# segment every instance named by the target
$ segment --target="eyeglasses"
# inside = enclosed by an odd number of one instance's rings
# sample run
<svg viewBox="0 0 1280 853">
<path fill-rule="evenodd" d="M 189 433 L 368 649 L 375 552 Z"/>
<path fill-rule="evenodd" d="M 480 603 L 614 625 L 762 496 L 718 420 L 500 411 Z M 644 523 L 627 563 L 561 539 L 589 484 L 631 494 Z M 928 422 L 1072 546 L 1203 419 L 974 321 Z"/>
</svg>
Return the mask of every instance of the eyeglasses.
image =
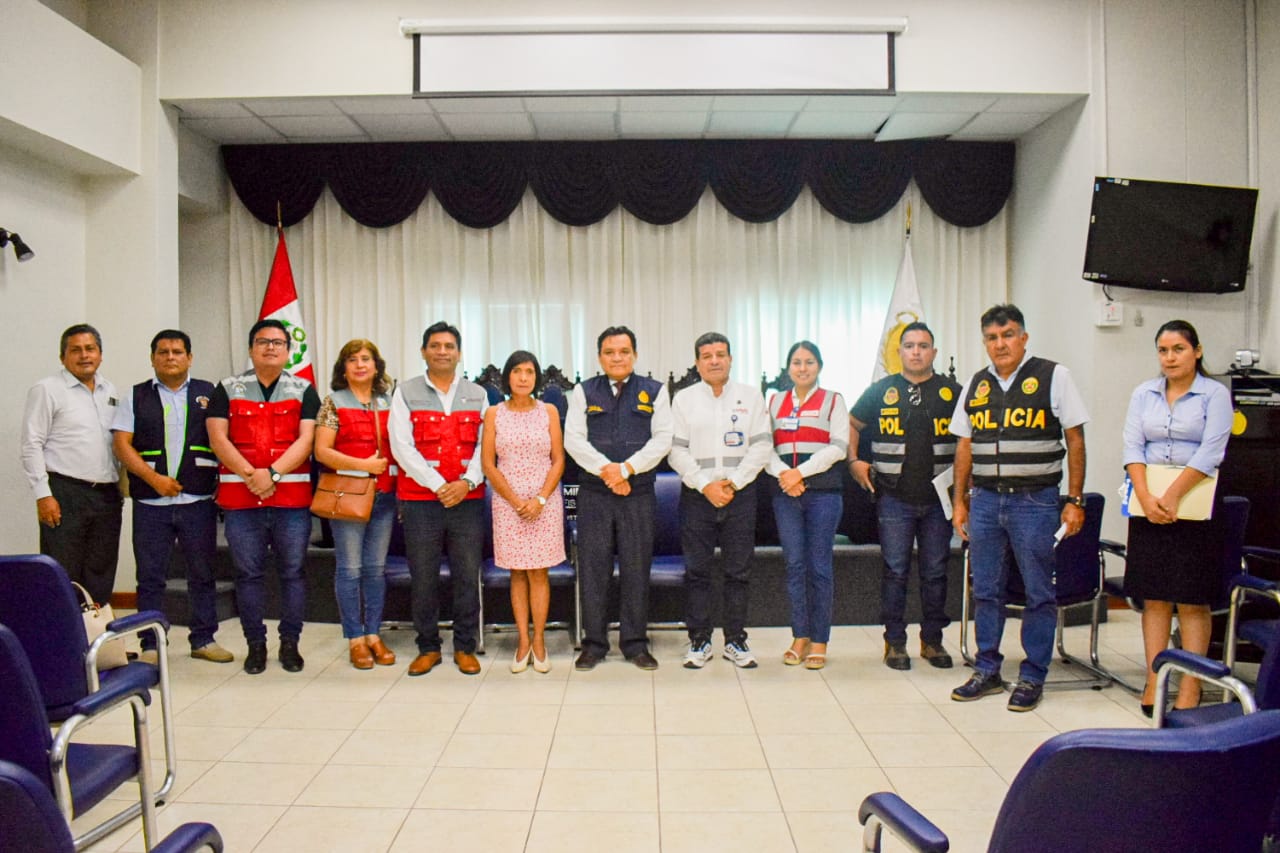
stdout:
<svg viewBox="0 0 1280 853">
<path fill-rule="evenodd" d="M 916 407 L 920 406 L 922 402 L 922 393 L 920 387 L 917 385 L 909 385 L 907 388 L 908 401 L 911 406 Z"/>
<path fill-rule="evenodd" d="M 255 346 L 266 349 L 273 348 L 287 348 L 288 344 L 287 338 L 276 339 L 256 338 L 254 341 Z"/>
</svg>

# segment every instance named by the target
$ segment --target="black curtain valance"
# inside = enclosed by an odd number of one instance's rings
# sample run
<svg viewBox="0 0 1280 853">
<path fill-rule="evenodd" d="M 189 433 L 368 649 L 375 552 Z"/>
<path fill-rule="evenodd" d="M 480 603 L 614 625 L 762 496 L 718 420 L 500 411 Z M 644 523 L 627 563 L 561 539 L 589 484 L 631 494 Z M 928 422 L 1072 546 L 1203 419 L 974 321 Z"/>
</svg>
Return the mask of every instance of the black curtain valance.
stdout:
<svg viewBox="0 0 1280 853">
<path fill-rule="evenodd" d="M 398 224 L 414 212 L 431 190 L 449 214 L 471 228 L 489 228 L 507 219 L 529 186 L 553 218 L 577 227 L 599 222 L 620 204 L 637 218 L 655 225 L 672 224 L 690 213 L 708 184 L 723 207 L 739 218 L 755 223 L 775 220 L 791 206 L 806 184 L 824 208 L 837 217 L 853 223 L 873 221 L 893 208 L 913 177 L 930 207 L 947 222 L 964 227 L 980 226 L 1000 212 L 1013 186 L 1014 143 L 945 142 L 787 141 L 668 141 L 400 143 L 222 146 L 224 162 L 238 197 L 257 219 L 274 226 L 278 210 L 283 225 L 294 225 L 309 214 L 326 183 L 343 209 L 364 226 L 380 228 Z"/>
</svg>

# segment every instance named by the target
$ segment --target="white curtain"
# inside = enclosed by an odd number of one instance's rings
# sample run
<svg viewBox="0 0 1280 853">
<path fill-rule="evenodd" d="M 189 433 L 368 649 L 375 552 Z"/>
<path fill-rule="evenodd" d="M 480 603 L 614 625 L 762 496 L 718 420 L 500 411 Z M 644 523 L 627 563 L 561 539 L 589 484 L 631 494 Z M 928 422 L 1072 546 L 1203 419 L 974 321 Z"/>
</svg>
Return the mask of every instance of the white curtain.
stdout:
<svg viewBox="0 0 1280 853">
<path fill-rule="evenodd" d="M 894 209 L 875 222 L 854 226 L 827 213 L 806 189 L 784 215 L 773 223 L 751 224 L 731 216 L 708 190 L 688 218 L 670 226 L 650 226 L 620 209 L 589 228 L 564 226 L 545 213 L 529 191 L 509 220 L 490 230 L 469 229 L 452 219 L 431 195 L 409 219 L 388 229 L 367 229 L 348 217 L 326 189 L 311 215 L 285 233 L 320 384 L 326 387 L 336 352 L 349 338 L 366 337 L 378 343 L 394 376 L 400 379 L 423 370 L 418 352 L 424 328 L 437 320 L 450 321 L 463 332 L 463 368 L 473 376 L 491 362 L 500 366 L 514 349 L 527 349 L 571 376 L 597 373 L 596 336 L 609 325 L 628 325 L 638 334 L 639 370 L 665 380 L 671 371 L 680 376 L 693 362 L 692 342 L 703 332 L 717 330 L 731 338 L 735 379 L 752 383 L 778 372 L 790 343 L 809 338 L 821 348 L 825 363 L 821 384 L 843 392 L 851 403 L 871 379 L 879 337 L 903 250 L 908 203 L 912 211 L 913 256 L 927 321 L 935 331 L 939 353 L 936 369 L 945 373 L 953 355 L 961 381 L 985 363 L 977 320 L 983 310 L 1007 297 L 1006 213 L 979 228 L 957 228 L 932 214 L 913 184 Z M 232 342 L 242 342 L 260 307 L 275 246 L 275 233 L 234 200 L 230 228 Z"/>
</svg>

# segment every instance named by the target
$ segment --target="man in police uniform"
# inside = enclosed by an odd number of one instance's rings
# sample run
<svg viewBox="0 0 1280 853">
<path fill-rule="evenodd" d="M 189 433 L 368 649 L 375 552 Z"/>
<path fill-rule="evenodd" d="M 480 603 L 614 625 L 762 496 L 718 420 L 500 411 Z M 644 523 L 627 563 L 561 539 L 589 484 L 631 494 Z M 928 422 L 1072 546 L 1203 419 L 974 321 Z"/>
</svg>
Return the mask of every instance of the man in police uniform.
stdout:
<svg viewBox="0 0 1280 853">
<path fill-rule="evenodd" d="M 447 546 L 452 580 L 454 661 L 460 671 L 471 676 L 482 671 L 475 654 L 479 629 L 479 577 L 484 537 L 484 479 L 479 446 L 488 395 L 482 387 L 457 375 L 461 343 L 459 329 L 439 321 L 424 331 L 421 352 L 427 371 L 400 384 L 393 392 L 388 430 L 393 452 L 401 471 L 397 488 L 411 578 L 411 606 L 419 653 L 407 668 L 410 676 L 423 676 L 441 662 L 442 643 L 439 631 L 439 582 L 442 548 Z"/>
<path fill-rule="evenodd" d="M 903 371 L 882 378 L 867 389 L 851 409 L 850 466 L 855 482 L 875 495 L 883 568 L 881 596 L 886 666 L 896 670 L 910 670 L 904 614 L 913 543 L 918 550 L 922 619 L 920 631 L 921 657 L 937 668 L 950 668 L 953 660 L 943 647 L 943 630 L 949 623 L 945 610 L 947 595 L 947 568 L 952 530 L 932 480 L 953 464 L 955 440 L 947 428 L 961 387 L 955 381 L 934 372 L 933 365 L 937 352 L 931 330 L 921 321 L 905 326 L 898 349 Z M 858 458 L 858 439 L 864 431 L 871 435 L 871 460 Z"/>
<path fill-rule="evenodd" d="M 100 332 L 88 324 L 76 324 L 63 331 L 59 347 L 63 370 L 34 384 L 27 394 L 21 436 L 21 462 L 35 497 L 40 530 L 40 552 L 57 559 L 72 580 L 83 585 L 95 602 L 108 603 L 113 589 L 117 565 L 122 505 L 116 461 L 111 453 L 110 427 L 119 401 L 114 384 L 97 373 L 103 356 Z"/>
<path fill-rule="evenodd" d="M 681 391 L 672 402 L 673 436 L 669 464 L 683 480 L 680 504 L 682 549 L 687 565 L 687 618 L 690 646 L 682 665 L 698 670 L 712 659 L 711 578 L 715 547 L 720 546 L 724 576 L 723 605 L 724 657 L 743 669 L 758 665 L 747 644 L 746 624 L 750 562 L 753 554 L 757 499 L 756 479 L 773 450 L 768 412 L 759 389 L 729 380 L 732 357 L 726 336 L 710 331 L 695 341 L 696 368 L 702 381 Z"/>
<path fill-rule="evenodd" d="M 1023 713 L 1038 706 L 1052 655 L 1056 626 L 1056 602 L 1053 584 L 1055 535 L 1077 534 L 1084 523 L 1085 429 L 1088 413 L 1068 370 L 1062 365 L 1027 354 L 1024 317 L 1015 305 L 996 305 L 981 316 L 981 329 L 991 365 L 973 376 L 963 390 L 952 417 L 951 432 L 957 436 L 953 525 L 958 535 L 969 540 L 978 655 L 970 679 L 950 694 L 954 701 L 971 701 L 1002 690 L 1000 645 L 1004 624 L 1004 600 L 1008 566 L 1005 553 L 1011 552 L 1027 590 L 1021 635 L 1025 658 L 1007 708 Z M 1059 510 L 1058 491 L 1065 457 L 1067 461 L 1067 501 Z"/>
<path fill-rule="evenodd" d="M 225 536 L 237 571 L 236 592 L 241 625 L 249 647 L 243 668 L 250 674 L 263 673 L 267 662 L 264 577 L 269 548 L 274 551 L 280 580 L 281 604 L 279 661 L 287 672 L 300 672 L 305 664 L 298 647 L 305 611 L 305 560 L 312 525 L 309 509 L 312 494 L 310 468 L 315 421 L 321 402 L 312 384 L 285 372 L 292 341 L 285 325 L 276 319 L 255 322 L 248 337 L 252 370 L 224 379 L 214 390 L 205 419 L 211 445 L 221 464 L 216 502 L 225 512 Z"/>
<path fill-rule="evenodd" d="M 606 604 L 617 544 L 620 589 L 620 647 L 625 658 L 641 669 L 654 670 L 659 665 L 648 649 L 646 634 L 650 569 L 652 561 L 655 505 L 653 470 L 671 449 L 672 419 L 667 390 L 662 382 L 633 374 L 637 347 L 634 333 L 625 326 L 609 327 L 598 336 L 598 360 L 605 374 L 583 381 L 572 392 L 565 432 L 564 446 L 583 471 L 577 502 L 578 556 L 582 594 L 584 638 L 575 669 L 590 670 L 604 659 L 608 651 Z"/>
<path fill-rule="evenodd" d="M 213 498 L 217 485 L 218 462 L 211 448 L 205 421 L 215 385 L 189 376 L 192 355 L 189 335 L 179 330 L 163 329 L 151 341 L 151 360 L 156 377 L 136 385 L 122 401 L 112 425 L 115 454 L 128 471 L 133 510 L 132 539 L 136 568 L 138 610 L 161 609 L 175 539 L 185 562 L 191 614 L 189 638 L 192 658 L 221 663 L 231 662 L 234 655 L 214 642 L 217 624 L 214 566 L 216 549 L 216 508 Z M 157 654 L 154 639 L 149 632 L 142 635 L 143 660 L 151 663 Z"/>
</svg>

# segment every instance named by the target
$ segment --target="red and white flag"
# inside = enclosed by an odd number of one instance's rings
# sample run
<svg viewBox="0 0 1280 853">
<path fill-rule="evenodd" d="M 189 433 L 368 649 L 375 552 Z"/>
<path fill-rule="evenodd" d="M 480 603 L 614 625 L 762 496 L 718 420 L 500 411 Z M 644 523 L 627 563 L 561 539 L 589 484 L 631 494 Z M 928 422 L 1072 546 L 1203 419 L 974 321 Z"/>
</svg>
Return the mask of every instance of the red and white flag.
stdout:
<svg viewBox="0 0 1280 853">
<path fill-rule="evenodd" d="M 282 228 L 278 227 L 278 242 L 267 287 L 258 319 L 273 319 L 282 322 L 291 339 L 290 357 L 285 369 L 293 375 L 315 384 L 315 379 L 309 347 L 308 336 L 303 324 L 303 320 Z"/>
</svg>

